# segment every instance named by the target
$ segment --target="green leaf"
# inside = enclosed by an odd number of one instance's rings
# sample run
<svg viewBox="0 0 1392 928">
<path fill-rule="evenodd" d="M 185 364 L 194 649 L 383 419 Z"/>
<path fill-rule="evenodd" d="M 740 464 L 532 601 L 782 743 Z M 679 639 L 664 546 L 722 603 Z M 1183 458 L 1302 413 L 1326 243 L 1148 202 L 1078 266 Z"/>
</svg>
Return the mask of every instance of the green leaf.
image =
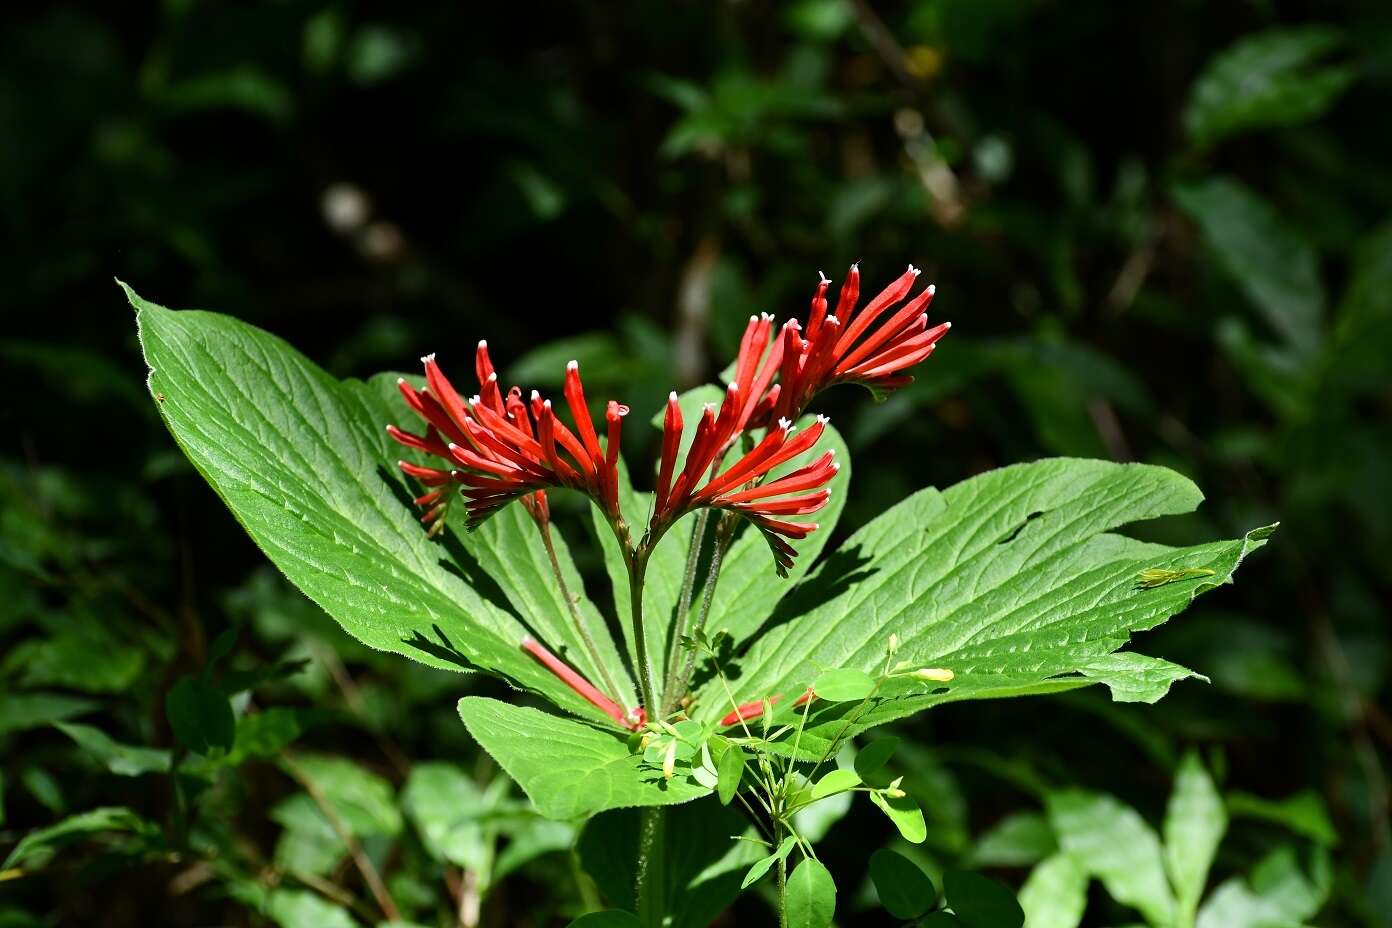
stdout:
<svg viewBox="0 0 1392 928">
<path fill-rule="evenodd" d="M 216 747 L 226 751 L 232 749 L 236 734 L 236 719 L 226 694 L 202 675 L 187 675 L 178 680 L 166 695 L 165 710 L 174 734 L 178 742 L 196 753 L 206 754 Z"/>
<path fill-rule="evenodd" d="M 946 702 L 1062 691 L 1086 684 L 1085 667 L 1115 683 L 1120 668 L 1172 676 L 1171 666 L 1136 654 L 1125 667 L 1108 666 L 1102 659 L 1126 645 L 1132 631 L 1151 629 L 1187 606 L 1196 595 L 1229 581 L 1244 556 L 1265 542 L 1269 528 L 1240 539 L 1178 549 L 1138 542 L 1109 531 L 1129 522 L 1193 510 L 1202 496 L 1188 479 L 1158 466 L 1054 458 L 986 473 L 941 492 L 929 488 L 913 495 L 858 531 L 803 581 L 792 597 L 794 620 L 767 629 L 736 662 L 738 701 L 804 692 L 822 666 L 870 670 L 880 667 L 890 633 L 900 636 L 898 656 L 916 666 L 949 668 L 956 676 L 949 684 L 929 684 L 906 678 L 888 679 L 864 712 L 845 727 L 847 708 L 815 701 L 800 747 L 819 755 L 839 733 L 848 736 Z M 1212 569 L 1216 573 L 1138 591 L 1134 577 L 1145 567 L 1177 565 Z M 712 718 L 726 701 L 716 682 L 703 688 L 696 715 Z"/>
<path fill-rule="evenodd" d="M 742 780 L 746 764 L 746 760 L 743 750 L 737 746 L 730 745 L 721 756 L 717 766 L 718 772 L 717 791 L 722 805 L 729 805 L 735 796 Z"/>
<path fill-rule="evenodd" d="M 779 861 L 786 859 L 796 841 L 792 835 L 784 839 L 775 852 L 754 862 L 749 868 L 741 881 L 740 890 L 742 891 L 752 885 L 768 873 L 772 866 Z"/>
<path fill-rule="evenodd" d="M 1339 844 L 1339 836 L 1330 819 L 1323 799 L 1315 791 L 1305 791 L 1281 800 L 1269 800 L 1242 792 L 1231 792 L 1226 797 L 1226 809 L 1233 816 L 1260 820 L 1280 825 L 1327 848 Z"/>
<path fill-rule="evenodd" d="M 1191 918 L 1201 898 L 1214 857 L 1227 827 L 1227 814 L 1222 800 L 1213 781 L 1196 753 L 1191 751 L 1185 755 L 1177 771 L 1163 826 L 1165 862 L 1180 911 Z"/>
<path fill-rule="evenodd" d="M 641 922 L 636 916 L 626 911 L 617 909 L 588 913 L 570 922 L 567 928 L 642 928 Z"/>
<path fill-rule="evenodd" d="M 55 726 L 80 746 L 87 754 L 114 774 L 122 776 L 139 776 L 149 773 L 169 773 L 171 764 L 171 753 L 167 750 L 121 744 L 113 740 L 101 729 L 81 724 L 57 722 Z"/>
<path fill-rule="evenodd" d="M 1209 683 L 1208 678 L 1184 667 L 1164 660 L 1130 652 L 1116 652 L 1099 658 L 1079 667 L 1079 673 L 1108 687 L 1115 702 L 1138 702 L 1152 704 L 1167 695 L 1173 683 L 1192 677 Z"/>
<path fill-rule="evenodd" d="M 154 842 L 160 834 L 158 827 L 129 808 L 121 807 L 101 807 L 68 817 L 53 825 L 31 832 L 24 837 L 5 859 L 3 870 L 16 867 L 42 851 L 61 846 L 91 835 L 111 832 L 130 833 Z"/>
<path fill-rule="evenodd" d="M 401 795 L 401 806 L 419 834 L 427 851 L 434 859 L 468 869 L 476 870 L 488 866 L 493 851 L 491 838 L 486 841 L 481 819 L 490 811 L 491 805 L 474 781 L 455 765 L 440 762 L 415 764 Z"/>
<path fill-rule="evenodd" d="M 1029 928 L 1076 928 L 1081 922 L 1086 908 L 1089 877 L 1087 871 L 1068 854 L 1058 853 L 1044 859 L 1034 867 L 1020 891 L 1018 899 Z"/>
<path fill-rule="evenodd" d="M 482 697 L 467 697 L 459 701 L 459 712 L 470 733 L 502 766 L 547 818 L 570 818 L 621 807 L 666 805 L 687 802 L 710 792 L 682 774 L 665 781 L 658 770 L 643 766 L 641 756 L 630 752 L 623 737 L 576 721 Z"/>
<path fill-rule="evenodd" d="M 666 810 L 661 828 L 664 884 L 662 896 L 666 901 L 666 911 L 673 916 L 670 928 L 705 928 L 738 896 L 741 879 L 750 863 L 764 856 L 767 849 L 752 840 L 732 840 L 732 836 L 752 837 L 755 833 L 743 815 L 708 799 Z M 634 808 L 605 811 L 586 822 L 577 847 L 583 869 L 594 879 L 605 898 L 618 907 L 635 911 L 640 812 Z"/>
<path fill-rule="evenodd" d="M 403 823 L 392 786 L 386 780 L 348 760 L 339 756 L 298 754 L 287 764 L 294 776 L 308 780 L 354 836 L 381 835 L 394 836 L 400 833 Z"/>
<path fill-rule="evenodd" d="M 826 672 L 816 678 L 813 686 L 817 698 L 829 702 L 858 702 L 869 696 L 875 688 L 875 681 L 867 672 L 846 668 L 837 668 Z"/>
<path fill-rule="evenodd" d="M 938 892 L 929 878 L 917 864 L 900 854 L 886 848 L 875 850 L 870 859 L 869 866 L 870 876 L 882 905 L 895 918 L 905 920 L 917 918 L 927 912 L 936 900 Z"/>
<path fill-rule="evenodd" d="M 1021 928 L 1024 922 L 1024 913 L 1014 895 L 1003 883 L 974 872 L 961 870 L 947 870 L 944 875 L 944 892 L 947 904 L 960 921 L 969 928 Z"/>
<path fill-rule="evenodd" d="M 1053 831 L 1042 814 L 1031 812 L 1013 813 L 999 822 L 978 840 L 970 858 L 972 865 L 979 867 L 1021 867 L 1035 864 L 1055 853 L 1058 847 Z"/>
<path fill-rule="evenodd" d="M 229 764 L 236 765 L 251 759 L 272 757 L 294 742 L 311 727 L 335 716 L 327 710 L 275 707 L 237 718 L 234 746 L 226 759 Z"/>
<path fill-rule="evenodd" d="M 871 792 L 869 797 L 890 819 L 904 839 L 912 843 L 921 843 L 926 839 L 927 833 L 926 824 L 921 810 L 916 800 L 911 796 L 906 795 L 898 798 L 890 798 L 878 792 Z"/>
<path fill-rule="evenodd" d="M 171 312 L 125 290 L 134 308 L 157 408 L 176 441 L 259 546 L 293 583 L 363 643 L 445 669 L 490 671 L 544 695 L 561 708 L 586 718 L 608 719 L 520 649 L 521 639 L 531 631 L 523 618 L 542 605 L 535 599 L 513 604 L 488 576 L 497 567 L 487 553 L 505 548 L 498 537 L 517 525 L 514 520 L 462 537 L 448 530 L 440 543 L 427 539 L 409 502 L 416 489 L 400 475 L 395 463 L 404 453 L 383 430 L 387 423 L 409 423 L 412 417 L 396 395 L 395 376 L 382 375 L 369 382 L 335 380 L 281 340 L 229 317 L 196 311 Z M 541 542 L 531 538 L 509 540 L 507 551 Z M 570 619 L 552 616 L 554 628 L 566 627 Z"/>
<path fill-rule="evenodd" d="M 856 754 L 854 761 L 854 768 L 861 778 L 868 782 L 871 778 L 880 773 L 893 755 L 899 744 L 899 739 L 894 737 L 885 737 L 872 741 L 860 749 Z"/>
<path fill-rule="evenodd" d="M 1319 347 L 1326 297 L 1315 248 L 1299 230 L 1288 224 L 1267 201 L 1236 180 L 1226 177 L 1214 177 L 1176 186 L 1173 193 L 1176 203 L 1195 220 L 1220 267 L 1253 303 L 1271 327 L 1293 349 L 1306 357 Z"/>
<path fill-rule="evenodd" d="M 39 692 L 0 692 L 0 736 L 44 726 L 92 711 L 99 705 L 92 700 L 55 693 Z"/>
<path fill-rule="evenodd" d="M 1332 873 L 1327 855 L 1322 850 L 1312 855 L 1313 865 L 1309 874 L 1303 870 L 1293 848 L 1283 847 L 1273 851 L 1260 861 L 1247 878 L 1235 877 L 1219 885 L 1205 902 L 1198 915 L 1195 928 L 1269 928 L 1273 926 L 1301 925 L 1318 913 L 1327 899 L 1332 881 Z"/>
<path fill-rule="evenodd" d="M 813 801 L 841 792 L 855 788 L 861 784 L 861 778 L 855 770 L 845 769 L 834 769 L 829 771 L 818 780 L 811 793 L 811 797 Z"/>
<path fill-rule="evenodd" d="M 1169 925 L 1174 918 L 1175 902 L 1166 875 L 1162 849 L 1156 834 L 1134 809 L 1107 795 L 1071 790 L 1049 794 L 1046 800 L 1048 815 L 1063 851 L 1070 855 L 1086 870 L 1101 881 L 1114 899 L 1138 910 L 1154 925 Z"/>
<path fill-rule="evenodd" d="M 788 878 L 786 889 L 786 919 L 788 928 L 828 928 L 834 917 L 836 902 L 836 887 L 831 874 L 821 862 L 810 857 L 802 861 Z"/>
<path fill-rule="evenodd" d="M 1245 36 L 1229 48 L 1213 57 L 1195 82 L 1183 117 L 1191 140 L 1203 147 L 1250 129 L 1296 125 L 1319 118 L 1354 81 L 1357 73 L 1352 65 L 1315 66 L 1316 62 L 1343 43 L 1338 31 L 1321 25 L 1282 29 L 1271 29 Z"/>
<path fill-rule="evenodd" d="M 289 889 L 278 889 L 271 892 L 267 898 L 264 914 L 281 928 L 359 928 L 359 923 L 352 918 L 346 909 L 325 900 L 316 894 L 307 890 Z"/>
</svg>

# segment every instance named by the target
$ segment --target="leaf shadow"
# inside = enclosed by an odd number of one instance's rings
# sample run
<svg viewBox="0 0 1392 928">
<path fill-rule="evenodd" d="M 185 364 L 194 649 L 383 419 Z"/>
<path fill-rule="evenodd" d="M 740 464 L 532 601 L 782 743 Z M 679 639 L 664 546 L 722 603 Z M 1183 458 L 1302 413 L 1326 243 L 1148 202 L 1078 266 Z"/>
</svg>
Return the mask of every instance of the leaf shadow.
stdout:
<svg viewBox="0 0 1392 928">
<path fill-rule="evenodd" d="M 871 558 L 863 553 L 860 545 L 841 548 L 824 559 L 816 572 L 805 577 L 778 602 L 768 620 L 739 649 L 739 655 L 745 654 L 760 640 L 778 628 L 840 597 L 854 585 L 878 572 L 878 568 L 868 568 Z M 734 647 L 727 639 L 721 642 L 718 652 L 719 663 L 729 680 L 738 680 L 741 674 L 740 659 L 733 654 Z M 703 661 L 693 679 L 693 689 L 708 681 L 714 674 L 712 661 Z"/>
</svg>

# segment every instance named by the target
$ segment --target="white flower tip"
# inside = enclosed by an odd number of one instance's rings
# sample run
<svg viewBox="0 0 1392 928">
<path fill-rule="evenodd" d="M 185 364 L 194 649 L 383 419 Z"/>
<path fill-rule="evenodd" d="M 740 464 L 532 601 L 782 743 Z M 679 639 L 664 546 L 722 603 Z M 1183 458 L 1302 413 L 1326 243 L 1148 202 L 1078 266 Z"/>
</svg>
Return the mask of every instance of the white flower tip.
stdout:
<svg viewBox="0 0 1392 928">
<path fill-rule="evenodd" d="M 820 280 L 819 282 L 823 284 L 828 284 L 832 281 L 825 275 L 823 271 L 819 270 L 818 272 Z"/>
<path fill-rule="evenodd" d="M 823 323 L 825 325 L 839 328 L 841 321 L 834 315 L 828 315 L 825 319 Z"/>
<path fill-rule="evenodd" d="M 399 468 L 406 466 L 407 462 L 403 459 L 398 459 L 396 463 Z"/>
<path fill-rule="evenodd" d="M 520 646 L 525 648 L 536 643 L 535 642 L 531 635 L 527 635 L 522 638 L 520 642 Z"/>
<path fill-rule="evenodd" d="M 669 402 L 678 402 L 678 397 L 676 391 L 671 391 L 668 398 Z"/>
<path fill-rule="evenodd" d="M 422 357 L 420 359 L 423 364 L 428 364 L 434 362 L 436 358 L 436 353 L 433 352 Z"/>
<path fill-rule="evenodd" d="M 951 321 L 948 321 L 943 323 L 945 329 L 951 329 L 952 325 Z"/>
<path fill-rule="evenodd" d="M 449 450 L 453 451 L 459 447 L 455 442 L 449 442 L 447 446 Z"/>
<path fill-rule="evenodd" d="M 841 465 L 837 462 L 832 462 L 830 466 L 834 472 L 839 472 Z"/>
<path fill-rule="evenodd" d="M 735 393 L 739 390 L 737 382 L 732 381 L 727 387 L 727 393 Z"/>
<path fill-rule="evenodd" d="M 470 397 L 468 401 L 471 406 L 479 405 L 481 402 L 481 398 L 479 395 L 475 395 Z"/>
<path fill-rule="evenodd" d="M 573 359 L 566 364 L 567 371 L 574 371 L 578 372 L 578 361 Z"/>
<path fill-rule="evenodd" d="M 792 329 L 796 331 L 801 331 L 801 326 L 796 318 L 790 318 L 784 325 L 784 329 Z"/>
<path fill-rule="evenodd" d="M 749 318 L 749 323 L 755 323 L 759 321 L 759 317 L 755 315 L 751 315 Z"/>
<path fill-rule="evenodd" d="M 478 348 L 486 350 L 488 346 L 487 339 L 481 339 L 478 343 Z"/>
<path fill-rule="evenodd" d="M 764 312 L 760 314 L 761 321 L 772 323 L 774 320 L 773 314 Z"/>
<path fill-rule="evenodd" d="M 398 377 L 396 382 L 399 385 L 407 383 L 404 377 Z"/>
<path fill-rule="evenodd" d="M 552 402 L 548 399 L 543 401 L 543 408 L 548 411 L 552 409 Z"/>
<path fill-rule="evenodd" d="M 540 397 L 539 391 L 534 389 L 531 391 L 530 398 L 533 400 L 539 399 Z"/>
<path fill-rule="evenodd" d="M 927 289 L 929 294 L 935 294 L 936 290 L 936 284 L 930 284 Z"/>
<path fill-rule="evenodd" d="M 829 423 L 829 417 L 822 414 L 816 415 L 816 421 L 820 424 L 824 425 Z"/>
<path fill-rule="evenodd" d="M 819 527 L 819 523 L 810 523 L 810 531 L 816 531 Z"/>
<path fill-rule="evenodd" d="M 792 424 L 788 418 L 784 417 L 780 417 L 778 424 L 781 429 L 785 430 L 791 430 Z"/>
<path fill-rule="evenodd" d="M 907 272 L 917 277 L 921 274 L 921 269 L 917 269 L 910 263 L 907 268 Z"/>
</svg>

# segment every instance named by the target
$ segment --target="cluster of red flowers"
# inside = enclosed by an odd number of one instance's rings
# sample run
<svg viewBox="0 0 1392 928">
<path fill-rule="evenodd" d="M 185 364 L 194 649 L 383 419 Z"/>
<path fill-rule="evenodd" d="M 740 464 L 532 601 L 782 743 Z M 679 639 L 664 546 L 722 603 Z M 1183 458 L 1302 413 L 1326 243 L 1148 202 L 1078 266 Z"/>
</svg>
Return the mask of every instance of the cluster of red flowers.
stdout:
<svg viewBox="0 0 1392 928">
<path fill-rule="evenodd" d="M 610 400 L 605 413 L 607 447 L 602 449 L 585 400 L 577 364 L 572 361 L 567 367 L 564 394 L 576 424 L 576 435 L 557 418 L 550 403 L 533 390 L 527 403 L 516 385 L 503 397 L 484 341 L 478 343 L 475 367 L 481 391 L 465 402 L 442 372 L 433 354 L 423 358 L 427 386 L 418 390 L 402 379 L 397 383 L 409 406 L 428 423 L 423 437 L 388 425 L 388 433 L 402 445 L 440 457 L 454 465 L 448 470 L 400 461 L 401 469 L 433 489 L 415 500 L 428 508 L 422 520 L 429 524 L 439 519 L 447 502 L 445 486 L 461 485 L 471 526 L 477 525 L 510 501 L 520 498 L 538 522 L 550 517 L 545 487 L 569 487 L 589 494 L 615 519 L 619 513 L 617 471 L 622 419 L 630 409 Z"/>
<path fill-rule="evenodd" d="M 826 485 L 839 469 L 830 450 L 793 471 L 775 476 L 772 472 L 812 449 L 825 429 L 824 416 L 800 430 L 794 425 L 818 392 L 839 383 L 860 383 L 881 397 L 913 380 L 905 371 L 928 357 L 951 323 L 928 327 L 926 311 L 935 293 L 931 285 L 904 303 L 920 273 L 913 265 L 859 311 L 860 272 L 852 265 L 832 312 L 825 297 L 830 283 L 823 275 L 812 301 L 806 326 L 791 318 L 776 332 L 772 315 L 752 316 L 743 335 L 733 377 L 722 403 L 705 407 L 681 468 L 677 461 L 685 423 L 675 392 L 668 398 L 650 535 L 654 540 L 683 515 L 706 506 L 737 513 L 759 529 L 772 550 L 778 572 L 785 576 L 797 554 L 790 542 L 807 537 L 818 525 L 788 518 L 816 513 L 831 497 Z M 465 402 L 430 355 L 423 359 L 427 384 L 419 390 L 400 380 L 402 396 L 427 425 L 423 436 L 387 426 L 396 442 L 446 461 L 445 468 L 400 461 L 400 468 L 428 488 L 415 502 L 426 508 L 422 520 L 438 532 L 454 486 L 460 487 L 472 529 L 512 500 L 520 500 L 539 524 L 549 519 L 547 488 L 574 488 L 589 495 L 616 524 L 620 519 L 617 472 L 622 421 L 630 409 L 611 400 L 606 405 L 603 447 L 587 405 L 577 364 L 568 364 L 563 392 L 575 429 L 568 428 L 535 390 L 525 402 L 518 386 L 503 394 L 484 342 L 479 343 L 474 363 L 480 392 Z M 585 697 L 627 727 L 632 719 L 596 690 Z M 747 438 L 743 454 L 727 467 L 724 460 L 737 442 L 762 428 L 762 439 Z"/>
</svg>

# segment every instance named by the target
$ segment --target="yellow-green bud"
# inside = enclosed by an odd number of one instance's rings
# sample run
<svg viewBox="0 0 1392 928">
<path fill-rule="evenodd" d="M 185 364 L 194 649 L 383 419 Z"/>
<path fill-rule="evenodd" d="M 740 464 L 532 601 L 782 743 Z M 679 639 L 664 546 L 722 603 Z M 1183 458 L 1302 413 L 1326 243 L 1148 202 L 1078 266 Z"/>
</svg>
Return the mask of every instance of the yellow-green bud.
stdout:
<svg viewBox="0 0 1392 928">
<path fill-rule="evenodd" d="M 949 682 L 953 680 L 955 675 L 952 670 L 944 668 L 922 668 L 913 672 L 912 676 L 920 680 L 931 682 Z"/>
</svg>

